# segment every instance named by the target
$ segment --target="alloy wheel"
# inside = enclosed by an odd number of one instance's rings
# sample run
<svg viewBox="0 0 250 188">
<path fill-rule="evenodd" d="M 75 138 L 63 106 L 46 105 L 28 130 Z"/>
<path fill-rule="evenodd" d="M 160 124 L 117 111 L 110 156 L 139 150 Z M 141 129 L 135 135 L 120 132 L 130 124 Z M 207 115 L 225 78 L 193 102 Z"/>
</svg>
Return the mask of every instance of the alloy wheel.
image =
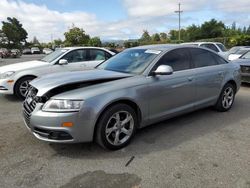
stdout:
<svg viewBox="0 0 250 188">
<path fill-rule="evenodd" d="M 226 109 L 228 109 L 232 106 L 234 98 L 234 92 L 233 88 L 229 87 L 225 89 L 223 94 L 222 103 L 223 107 Z"/>
<path fill-rule="evenodd" d="M 121 145 L 131 138 L 130 137 L 133 133 L 134 128 L 135 124 L 133 117 L 129 112 L 125 111 L 121 111 L 117 112 L 110 117 L 106 126 L 105 132 L 107 141 L 111 144 L 115 146 L 117 146 Z"/>
</svg>

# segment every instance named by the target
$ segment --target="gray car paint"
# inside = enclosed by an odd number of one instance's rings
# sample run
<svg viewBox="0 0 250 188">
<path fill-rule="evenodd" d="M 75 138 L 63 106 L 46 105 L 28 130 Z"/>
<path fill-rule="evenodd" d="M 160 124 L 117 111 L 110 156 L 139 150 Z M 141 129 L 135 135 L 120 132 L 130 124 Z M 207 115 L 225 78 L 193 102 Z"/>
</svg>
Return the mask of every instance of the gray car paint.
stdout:
<svg viewBox="0 0 250 188">
<path fill-rule="evenodd" d="M 109 105 L 119 101 L 128 101 L 132 102 L 138 106 L 138 111 L 141 120 L 139 126 L 143 127 L 159 121 L 201 108 L 213 105 L 216 103 L 222 89 L 225 84 L 231 80 L 235 82 L 238 92 L 240 85 L 240 69 L 239 65 L 229 62 L 226 64 L 175 72 L 171 75 L 161 76 L 152 76 L 149 74 L 152 68 L 164 54 L 174 49 L 181 48 L 188 48 L 187 46 L 171 45 L 159 45 L 155 46 L 145 46 L 136 48 L 149 49 L 156 49 L 162 51 L 151 63 L 143 73 L 139 75 L 131 75 L 102 70 L 95 70 L 83 72 L 74 72 L 75 76 L 70 75 L 70 73 L 56 74 L 30 82 L 32 86 L 38 89 L 38 97 L 46 93 L 51 89 L 60 85 L 75 82 L 82 81 L 86 82 L 95 79 L 103 79 L 106 75 L 110 78 L 125 77 L 122 79 L 115 80 L 63 92 L 52 97 L 52 99 L 80 99 L 84 100 L 84 104 L 79 112 L 69 113 L 55 113 L 42 111 L 43 104 L 39 103 L 36 107 L 31 116 L 29 128 L 36 137 L 42 140 L 52 142 L 69 142 L 73 143 L 78 142 L 88 142 L 93 140 L 95 127 L 97 121 L 101 114 Z M 46 130 L 63 130 L 71 134 L 73 138 L 72 140 L 55 140 L 44 138 L 33 132 L 34 127 L 42 128 Z M 74 127 L 70 128 L 61 127 L 62 122 L 68 122 L 70 121 L 74 123 Z"/>
</svg>

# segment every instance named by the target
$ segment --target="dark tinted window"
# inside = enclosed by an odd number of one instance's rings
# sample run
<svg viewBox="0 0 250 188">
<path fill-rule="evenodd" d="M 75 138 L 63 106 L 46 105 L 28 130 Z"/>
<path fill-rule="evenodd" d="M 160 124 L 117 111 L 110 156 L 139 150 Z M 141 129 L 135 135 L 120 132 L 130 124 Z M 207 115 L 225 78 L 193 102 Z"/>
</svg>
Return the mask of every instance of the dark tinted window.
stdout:
<svg viewBox="0 0 250 188">
<path fill-rule="evenodd" d="M 65 59 L 70 63 L 78 62 L 87 61 L 87 59 L 86 50 L 82 50 L 83 49 L 79 50 L 76 50 L 72 51 L 65 55 L 62 59 Z"/>
<path fill-rule="evenodd" d="M 155 68 L 155 70 L 158 66 L 163 65 L 168 65 L 172 67 L 174 71 L 179 71 L 189 69 L 191 68 L 189 58 L 189 54 L 187 50 L 188 49 L 178 49 L 171 51 L 166 54 L 160 59 Z"/>
<path fill-rule="evenodd" d="M 209 66 L 218 65 L 218 64 L 214 57 L 214 56 L 215 55 L 210 52 L 206 50 L 200 49 L 196 48 L 198 49 L 190 49 L 190 50 L 192 57 L 192 61 L 195 67 L 196 68 Z"/>
<path fill-rule="evenodd" d="M 205 47 L 210 49 L 216 52 L 220 52 L 219 51 L 215 45 L 213 44 L 201 44 L 202 47 Z"/>
<path fill-rule="evenodd" d="M 220 51 L 226 52 L 227 50 L 225 46 L 223 44 L 217 43 L 217 46 L 222 50 Z"/>
<path fill-rule="evenodd" d="M 106 55 L 104 51 L 103 50 L 99 50 L 91 49 L 88 51 L 90 52 L 89 56 L 90 54 L 89 60 L 92 61 L 96 61 L 105 60 L 106 59 Z"/>
<path fill-rule="evenodd" d="M 218 55 L 213 54 L 213 56 L 219 65 L 220 64 L 227 64 L 228 62 L 224 59 Z"/>
<path fill-rule="evenodd" d="M 109 53 L 105 52 L 105 56 L 106 60 L 112 57 L 113 56 Z"/>
</svg>

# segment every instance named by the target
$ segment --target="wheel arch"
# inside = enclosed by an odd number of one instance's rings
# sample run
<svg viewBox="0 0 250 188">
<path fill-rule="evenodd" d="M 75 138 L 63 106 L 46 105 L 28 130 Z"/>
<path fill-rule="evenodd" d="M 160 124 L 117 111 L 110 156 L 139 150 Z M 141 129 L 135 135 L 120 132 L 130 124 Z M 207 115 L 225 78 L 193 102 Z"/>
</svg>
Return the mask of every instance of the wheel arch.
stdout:
<svg viewBox="0 0 250 188">
<path fill-rule="evenodd" d="M 24 78 L 29 77 L 34 77 L 34 79 L 38 77 L 37 76 L 31 74 L 25 75 L 24 75 L 18 78 L 15 83 L 13 87 L 15 93 L 16 87 L 16 86 L 18 82 L 19 81 Z"/>
<path fill-rule="evenodd" d="M 106 105 L 100 112 L 95 123 L 94 132 L 94 138 L 96 137 L 96 133 L 97 125 L 100 120 L 101 117 L 106 110 L 107 109 L 117 104 L 125 104 L 129 106 L 134 109 L 138 119 L 138 127 L 139 129 L 142 118 L 142 113 L 140 108 L 138 104 L 134 101 L 130 99 L 125 98 L 123 99 L 119 99 L 111 102 Z"/>
</svg>

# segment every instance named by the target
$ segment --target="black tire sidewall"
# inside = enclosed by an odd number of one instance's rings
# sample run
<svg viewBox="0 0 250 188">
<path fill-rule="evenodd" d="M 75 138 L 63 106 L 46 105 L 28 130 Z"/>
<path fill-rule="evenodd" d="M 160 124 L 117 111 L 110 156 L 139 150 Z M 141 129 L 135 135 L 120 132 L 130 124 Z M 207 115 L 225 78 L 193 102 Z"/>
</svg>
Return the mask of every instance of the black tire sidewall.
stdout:
<svg viewBox="0 0 250 188">
<path fill-rule="evenodd" d="M 129 106 L 125 104 L 117 104 L 108 108 L 101 116 L 99 121 L 97 125 L 97 130 L 96 134 L 98 144 L 102 146 L 103 148 L 111 150 L 117 150 L 122 148 L 129 144 L 135 133 L 138 126 L 138 119 L 134 109 Z M 113 146 L 115 145 L 110 144 L 106 138 L 106 126 L 110 117 L 118 111 L 125 111 L 129 112 L 132 116 L 134 120 L 134 128 L 133 132 L 128 140 L 124 143 L 118 146 Z"/>
</svg>

